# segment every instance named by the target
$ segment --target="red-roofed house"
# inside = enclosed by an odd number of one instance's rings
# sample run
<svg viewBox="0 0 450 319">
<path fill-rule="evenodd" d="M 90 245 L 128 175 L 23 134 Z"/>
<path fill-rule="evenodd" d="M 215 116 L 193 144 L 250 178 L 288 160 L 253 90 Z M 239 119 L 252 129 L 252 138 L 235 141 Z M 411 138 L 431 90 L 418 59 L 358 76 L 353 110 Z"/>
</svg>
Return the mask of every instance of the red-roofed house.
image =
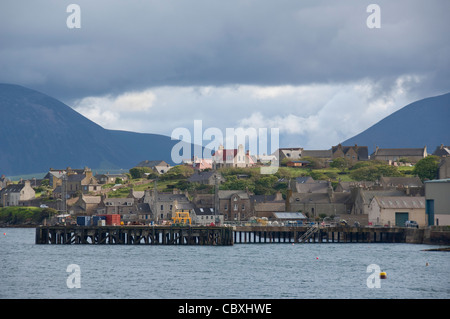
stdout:
<svg viewBox="0 0 450 319">
<path fill-rule="evenodd" d="M 217 151 L 213 154 L 212 158 L 213 164 L 213 170 L 221 167 L 252 167 L 255 163 L 251 156 L 249 151 L 245 152 L 244 147 L 241 143 L 237 149 L 224 149 L 223 145 L 220 145 Z"/>
</svg>

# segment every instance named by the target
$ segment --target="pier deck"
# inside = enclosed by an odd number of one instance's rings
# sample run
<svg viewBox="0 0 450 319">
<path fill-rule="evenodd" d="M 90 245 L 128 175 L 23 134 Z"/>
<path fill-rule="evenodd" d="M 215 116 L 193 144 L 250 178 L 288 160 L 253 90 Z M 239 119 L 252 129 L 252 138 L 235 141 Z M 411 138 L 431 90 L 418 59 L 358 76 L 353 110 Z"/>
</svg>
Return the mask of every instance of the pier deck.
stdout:
<svg viewBox="0 0 450 319">
<path fill-rule="evenodd" d="M 119 244 L 130 245 L 134 244 L 159 245 L 233 245 L 232 227 L 209 227 L 169 226 L 40 226 L 36 228 L 36 235 L 35 244 Z"/>
<path fill-rule="evenodd" d="M 309 227 L 291 227 L 257 226 L 242 226 L 234 228 L 234 242 L 237 243 L 370 243 L 374 242 L 385 243 L 405 242 L 404 228 L 394 227 L 390 228 L 362 227 L 320 227 L 308 237 L 303 237 L 308 231 Z"/>
<path fill-rule="evenodd" d="M 138 244 L 153 245 L 224 245 L 262 243 L 399 243 L 408 241 L 405 229 L 396 227 L 388 228 L 360 227 L 321 227 L 308 234 L 309 227 L 256 226 L 214 227 L 208 226 L 38 226 L 36 230 L 35 244 L 113 244 L 134 245 Z"/>
</svg>

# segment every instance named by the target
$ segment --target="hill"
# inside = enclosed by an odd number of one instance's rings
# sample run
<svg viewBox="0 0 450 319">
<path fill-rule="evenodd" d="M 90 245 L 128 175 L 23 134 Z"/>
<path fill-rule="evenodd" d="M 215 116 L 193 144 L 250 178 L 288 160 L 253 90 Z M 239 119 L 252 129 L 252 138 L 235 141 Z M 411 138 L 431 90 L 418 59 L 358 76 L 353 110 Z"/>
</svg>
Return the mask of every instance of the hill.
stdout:
<svg viewBox="0 0 450 319">
<path fill-rule="evenodd" d="M 450 92 L 443 95 L 427 98 L 414 102 L 393 113 L 369 128 L 357 135 L 343 142 L 342 145 L 350 146 L 355 144 L 368 146 L 370 155 L 377 145 L 382 148 L 418 148 L 427 146 L 427 152 L 430 153 L 434 152 L 435 148 L 441 144 L 450 145 L 450 131 L 449 127 L 450 111 Z"/>
<path fill-rule="evenodd" d="M 50 167 L 57 168 L 65 168 L 69 166 L 75 168 L 81 168 L 87 166 L 94 169 L 129 169 L 142 160 L 149 159 L 164 160 L 171 164 L 171 152 L 173 145 L 178 143 L 169 137 L 155 134 L 145 134 L 105 129 L 81 115 L 65 104 L 47 95 L 21 86 L 9 84 L 0 84 L 0 173 L 8 176 L 46 172 Z"/>
</svg>

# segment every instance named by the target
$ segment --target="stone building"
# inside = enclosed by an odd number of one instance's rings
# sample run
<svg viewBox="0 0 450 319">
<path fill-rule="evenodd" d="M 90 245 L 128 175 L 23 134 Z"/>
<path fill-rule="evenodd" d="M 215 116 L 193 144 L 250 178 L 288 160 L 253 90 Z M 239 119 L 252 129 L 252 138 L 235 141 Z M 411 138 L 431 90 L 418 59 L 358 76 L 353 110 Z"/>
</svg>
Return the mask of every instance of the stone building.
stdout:
<svg viewBox="0 0 450 319">
<path fill-rule="evenodd" d="M 348 160 L 351 166 L 352 165 L 359 161 L 363 161 L 368 160 L 368 147 L 366 146 L 359 146 L 355 144 L 354 146 L 343 146 L 340 144 L 332 147 L 332 159 L 340 158 L 344 158 Z"/>
<path fill-rule="evenodd" d="M 163 193 L 152 190 L 146 190 L 143 198 L 141 202 L 149 204 L 151 210 L 153 214 L 154 222 L 171 221 L 174 216 L 177 210 L 190 211 L 194 206 L 189 200 L 189 199 L 185 193 L 182 193 L 176 190 L 170 193 Z"/>
<path fill-rule="evenodd" d="M 445 179 L 450 178 L 450 157 L 443 157 L 440 162 L 438 168 L 438 175 L 439 179 Z"/>
<path fill-rule="evenodd" d="M 219 212 L 224 215 L 224 221 L 240 221 L 247 220 L 254 215 L 251 203 L 250 196 L 252 194 L 247 191 L 239 190 L 218 190 Z"/>
<path fill-rule="evenodd" d="M 208 185 L 215 185 L 216 180 L 218 184 L 222 184 L 225 180 L 224 178 L 219 172 L 210 170 L 212 171 L 197 171 L 186 180 L 191 183 L 196 183 Z"/>
<path fill-rule="evenodd" d="M 326 183 L 326 192 L 321 191 L 317 192 L 311 192 L 301 193 L 292 188 L 288 190 L 288 194 L 286 200 L 286 211 L 297 212 L 301 212 L 311 218 L 318 218 L 321 216 L 341 216 L 350 214 L 353 206 L 352 195 L 348 192 L 335 192 L 330 183 Z"/>
<path fill-rule="evenodd" d="M 423 158 L 427 157 L 427 150 L 426 146 L 422 148 L 394 148 L 390 149 L 386 148 L 379 148 L 377 145 L 375 152 L 371 154 L 370 159 L 373 160 L 379 160 L 387 162 L 390 164 L 394 162 L 398 162 L 401 159 L 406 159 L 412 163 L 416 163 Z"/>
<path fill-rule="evenodd" d="M 101 196 L 97 196 L 85 195 L 83 194 L 78 197 L 78 200 L 71 205 L 68 204 L 69 208 L 69 213 L 72 215 L 89 215 L 91 216 L 97 214 L 97 209 L 98 209 L 101 202 Z"/>
<path fill-rule="evenodd" d="M 90 192 L 96 192 L 101 191 L 101 186 L 98 182 L 93 175 L 91 170 L 89 168 L 85 168 L 82 173 L 77 173 L 67 174 L 66 182 L 66 191 L 68 195 L 72 196 L 78 193 L 87 194 Z M 64 183 L 63 179 L 62 188 Z"/>
<path fill-rule="evenodd" d="M 407 220 L 413 220 L 417 222 L 420 228 L 427 225 L 425 210 L 425 197 L 405 196 L 375 196 L 371 201 L 368 208 L 368 220 L 370 224 L 375 225 L 404 227 Z"/>
<path fill-rule="evenodd" d="M 12 206 L 19 206 L 26 201 L 30 200 L 35 198 L 35 192 L 31 185 L 30 181 L 28 180 L 22 183 L 14 184 L 9 184 L 4 188 L 0 190 L 0 197 L 3 207 Z"/>
<path fill-rule="evenodd" d="M 280 192 L 275 193 L 277 194 L 271 195 L 251 195 L 250 197 L 253 210 L 253 215 L 260 218 L 262 217 L 266 217 L 270 219 L 274 217 L 274 213 L 279 212 L 285 212 L 285 201 L 282 196 Z"/>
</svg>

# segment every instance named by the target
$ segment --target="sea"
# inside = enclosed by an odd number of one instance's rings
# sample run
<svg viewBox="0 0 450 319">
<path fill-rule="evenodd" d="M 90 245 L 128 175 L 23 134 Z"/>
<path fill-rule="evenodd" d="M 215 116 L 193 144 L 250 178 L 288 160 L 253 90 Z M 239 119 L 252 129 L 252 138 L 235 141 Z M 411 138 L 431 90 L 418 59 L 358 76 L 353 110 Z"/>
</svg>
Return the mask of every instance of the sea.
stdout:
<svg viewBox="0 0 450 319">
<path fill-rule="evenodd" d="M 287 243 L 237 244 L 230 246 L 75 245 L 35 245 L 35 228 L 0 228 L 0 299 L 181 299 L 185 300 L 204 299 L 415 299 L 448 299 L 450 295 L 450 252 L 426 250 L 440 246 L 429 245 L 390 243 L 317 243 L 297 244 Z M 380 279 L 379 272 L 386 272 L 386 279 Z"/>
</svg>

